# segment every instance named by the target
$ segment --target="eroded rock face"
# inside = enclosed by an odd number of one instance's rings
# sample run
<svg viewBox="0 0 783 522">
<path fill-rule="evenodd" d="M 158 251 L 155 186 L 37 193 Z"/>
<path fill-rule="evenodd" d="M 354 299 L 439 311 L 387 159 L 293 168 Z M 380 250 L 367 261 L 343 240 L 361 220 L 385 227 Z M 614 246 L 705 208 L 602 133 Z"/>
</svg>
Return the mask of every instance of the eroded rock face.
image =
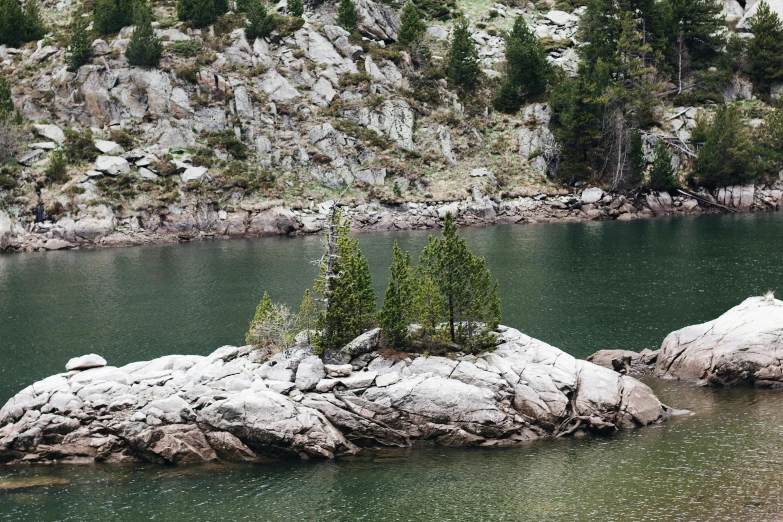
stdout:
<svg viewBox="0 0 783 522">
<path fill-rule="evenodd" d="M 377 331 L 368 332 L 340 351 L 346 364 L 323 364 L 310 347 L 299 345 L 262 361 L 262 354 L 248 347 L 222 347 L 207 357 L 174 355 L 118 367 L 102 366 L 52 376 L 23 389 L 0 410 L 0 462 L 78 463 L 139 461 L 186 464 L 220 459 L 257 462 L 275 458 L 330 458 L 354 453 L 363 447 L 405 447 L 420 439 L 450 446 L 510 446 L 540 438 L 566 435 L 581 431 L 602 432 L 645 425 L 666 419 L 669 411 L 645 385 L 632 378 L 575 358 L 549 345 L 506 327 L 499 327 L 496 350 L 475 356 L 385 358 L 378 353 Z"/>
<path fill-rule="evenodd" d="M 664 341 L 658 355 L 655 371 L 656 376 L 696 381 L 713 385 L 752 385 L 766 387 L 783 385 L 783 369 L 780 364 L 783 357 L 783 302 L 768 296 L 750 298 L 712 321 L 687 327 L 669 334 Z"/>
</svg>

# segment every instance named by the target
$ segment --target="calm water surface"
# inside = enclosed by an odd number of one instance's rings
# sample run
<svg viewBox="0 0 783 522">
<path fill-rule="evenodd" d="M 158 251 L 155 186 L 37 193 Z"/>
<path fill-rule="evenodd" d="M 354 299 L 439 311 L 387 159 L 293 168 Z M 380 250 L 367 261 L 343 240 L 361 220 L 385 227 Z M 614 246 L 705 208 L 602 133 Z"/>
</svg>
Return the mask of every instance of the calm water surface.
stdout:
<svg viewBox="0 0 783 522">
<path fill-rule="evenodd" d="M 0 520 L 514 520 L 778 520 L 783 507 L 783 393 L 746 390 L 708 390 L 654 380 L 649 382 L 667 404 L 697 412 L 693 417 L 606 438 L 544 442 L 513 450 L 452 450 L 428 447 L 326 463 L 283 463 L 272 465 L 212 465 L 179 469 L 150 466 L 0 468 L 0 482 L 38 477 L 66 479 L 69 483 L 0 493 Z M 317 271 L 310 261 L 321 255 L 319 238 L 271 239 L 90 251 L 0 256 L 0 403 L 31 382 L 60 371 L 68 358 L 88 352 L 100 353 L 114 366 L 171 353 L 207 354 L 222 344 L 239 344 L 262 291 L 295 307 Z M 783 215 L 743 215 L 642 221 L 497 227 L 463 231 L 474 251 L 486 256 L 494 274 L 501 282 L 504 322 L 582 358 L 601 348 L 656 348 L 668 331 L 713 318 L 750 295 L 782 288 Z M 360 235 L 380 294 L 387 278 L 392 242 L 418 253 L 426 241 L 427 232 Z"/>
</svg>

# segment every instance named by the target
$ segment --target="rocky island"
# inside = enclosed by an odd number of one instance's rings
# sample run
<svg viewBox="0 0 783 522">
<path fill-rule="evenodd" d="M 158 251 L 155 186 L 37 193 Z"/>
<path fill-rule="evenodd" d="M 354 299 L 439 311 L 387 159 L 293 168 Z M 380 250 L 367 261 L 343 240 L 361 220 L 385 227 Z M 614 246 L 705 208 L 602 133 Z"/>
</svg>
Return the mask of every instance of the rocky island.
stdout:
<svg viewBox="0 0 783 522">
<path fill-rule="evenodd" d="M 660 350 L 654 351 L 646 350 L 640 353 L 622 350 L 605 350 L 592 355 L 588 360 L 606 367 L 615 369 L 627 374 L 648 373 L 667 379 L 678 379 L 697 382 L 702 385 L 731 386 L 783 387 L 783 370 L 780 362 L 783 355 L 783 302 L 777 299 L 770 293 L 764 296 L 749 298 L 712 321 L 686 327 L 671 333 L 664 340 Z"/>
<path fill-rule="evenodd" d="M 97 354 L 70 360 L 66 373 L 53 375 L 18 392 L 0 411 L 0 463 L 75 463 L 147 461 L 160 463 L 187 464 L 214 460 L 263 461 L 273 458 L 331 458 L 358 453 L 361 448 L 400 447 L 426 442 L 452 446 L 517 446 L 537 439 L 638 427 L 666 420 L 670 412 L 643 382 L 576 358 L 511 328 L 500 326 L 497 331 L 497 347 L 479 354 L 448 357 L 392 356 L 379 350 L 379 330 L 370 330 L 331 356 L 336 364 L 326 364 L 303 342 L 264 361 L 261 352 L 250 347 L 222 347 L 208 356 L 173 355 L 112 368 Z"/>
</svg>

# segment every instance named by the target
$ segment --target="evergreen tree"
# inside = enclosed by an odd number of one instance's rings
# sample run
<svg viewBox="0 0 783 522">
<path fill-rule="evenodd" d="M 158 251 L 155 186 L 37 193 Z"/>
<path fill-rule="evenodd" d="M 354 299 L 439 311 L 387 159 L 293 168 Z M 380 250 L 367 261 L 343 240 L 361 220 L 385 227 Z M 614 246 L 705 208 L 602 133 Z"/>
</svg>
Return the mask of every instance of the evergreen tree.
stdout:
<svg viewBox="0 0 783 522">
<path fill-rule="evenodd" d="M 401 15 L 401 25 L 398 34 L 397 42 L 403 45 L 409 45 L 419 39 L 425 32 L 427 27 L 422 14 L 411 0 L 408 0 L 404 6 Z"/>
<path fill-rule="evenodd" d="M 93 11 L 94 29 L 100 33 L 105 35 L 117 32 L 124 27 L 133 25 L 134 11 L 134 0 L 97 0 Z"/>
<path fill-rule="evenodd" d="M 756 175 L 756 164 L 753 157 L 745 125 L 741 122 L 741 116 L 737 107 L 732 105 L 718 107 L 712 125 L 707 129 L 705 142 L 699 151 L 696 175 L 704 185 L 710 188 L 746 183 L 754 179 Z"/>
<path fill-rule="evenodd" d="M 454 25 L 446 72 L 448 78 L 452 85 L 470 92 L 475 87 L 481 74 L 481 70 L 479 66 L 479 57 L 477 49 L 472 40 L 467 20 L 463 16 Z"/>
<path fill-rule="evenodd" d="M 778 109 L 771 112 L 766 116 L 760 139 L 754 146 L 754 152 L 760 160 L 760 166 L 764 173 L 774 178 L 778 176 L 783 167 L 783 110 Z"/>
<path fill-rule="evenodd" d="M 314 288 L 324 301 L 325 309 L 318 317 L 318 344 L 321 349 L 338 349 L 351 341 L 370 327 L 374 315 L 376 298 L 372 285 L 368 263 L 358 246 L 358 240 L 348 236 L 350 226 L 349 222 L 341 223 L 339 212 L 335 211 L 331 214 L 327 230 L 327 250 L 321 265 L 321 273 Z"/>
<path fill-rule="evenodd" d="M 437 333 L 444 314 L 444 308 L 443 301 L 436 283 L 428 272 L 420 267 L 416 269 L 416 276 L 414 281 L 415 289 L 413 297 L 412 307 L 413 313 L 421 328 L 420 332 L 420 337 L 425 343 L 432 342 Z"/>
<path fill-rule="evenodd" d="M 13 47 L 17 47 L 25 41 L 25 24 L 24 13 L 17 0 L 0 0 L 0 45 L 5 45 Z"/>
<path fill-rule="evenodd" d="M 304 294 L 297 317 L 297 330 L 300 332 L 306 332 L 308 345 L 313 343 L 312 333 L 317 327 L 318 312 L 316 304 L 312 297 L 309 289 L 307 289 Z"/>
<path fill-rule="evenodd" d="M 523 17 L 519 15 L 515 20 L 512 30 L 506 35 L 505 72 L 503 83 L 499 94 L 495 102 L 495 107 L 501 111 L 511 113 L 518 111 L 521 106 L 522 99 L 528 96 L 535 96 L 545 92 L 548 78 L 551 68 L 546 58 L 546 54 L 537 37 L 528 27 Z"/>
<path fill-rule="evenodd" d="M 500 309 L 497 283 L 492 284 L 489 271 L 485 266 L 485 260 L 471 254 L 464 239 L 457 234 L 457 228 L 452 215 L 448 213 L 445 219 L 442 238 L 430 238 L 421 256 L 420 264 L 425 274 L 430 277 L 438 288 L 449 327 L 449 335 L 452 341 L 469 345 L 480 345 L 484 340 L 482 335 L 498 326 L 500 319 Z"/>
<path fill-rule="evenodd" d="M 396 241 L 393 248 L 393 258 L 390 270 L 391 275 L 379 316 L 379 322 L 384 338 L 389 345 L 397 349 L 405 347 L 409 341 L 408 327 L 411 322 L 413 291 L 411 273 L 411 256 L 407 251 L 404 257 Z"/>
<path fill-rule="evenodd" d="M 677 188 L 679 184 L 675 175 L 674 169 L 672 165 L 672 156 L 667 145 L 663 140 L 659 140 L 655 147 L 654 152 L 655 158 L 650 171 L 648 187 L 652 190 L 660 192 L 667 191 Z"/>
<path fill-rule="evenodd" d="M 337 8 L 337 13 L 336 24 L 349 32 L 354 32 L 356 29 L 358 21 L 358 14 L 354 0 L 339 0 Z"/>
<path fill-rule="evenodd" d="M 766 0 L 761 0 L 756 12 L 750 19 L 749 24 L 754 37 L 747 41 L 747 60 L 750 77 L 762 91 L 768 92 L 772 83 L 783 81 L 783 23 L 776 12 L 771 10 Z"/>
<path fill-rule="evenodd" d="M 13 101 L 11 88 L 6 79 L 0 76 L 0 120 L 6 120 L 11 118 L 15 112 L 15 107 Z"/>
<path fill-rule="evenodd" d="M 180 20 L 185 21 L 189 21 L 197 28 L 203 28 L 215 23 L 220 13 L 215 0 L 178 0 L 177 7 L 177 15 Z"/>
<path fill-rule="evenodd" d="M 258 38 L 263 38 L 270 35 L 275 27 L 275 21 L 273 17 L 267 14 L 267 11 L 261 0 L 249 0 L 247 10 L 247 24 L 245 28 L 245 33 L 247 40 L 251 42 Z"/>
<path fill-rule="evenodd" d="M 725 19 L 722 14 L 722 6 L 720 2 L 713 0 L 665 0 L 669 14 L 667 36 L 671 45 L 670 49 L 674 49 L 674 45 L 678 38 L 682 38 L 695 68 L 704 68 L 709 65 L 709 59 L 717 54 L 725 43 L 724 31 L 725 27 Z M 669 54 L 673 68 L 677 66 L 677 56 L 671 50 Z"/>
<path fill-rule="evenodd" d="M 69 48 L 66 57 L 66 61 L 69 70 L 76 71 L 83 65 L 91 62 L 94 52 L 87 30 L 87 20 L 78 16 L 71 25 L 73 31 Z"/>
<path fill-rule="evenodd" d="M 67 164 L 65 156 L 61 148 L 53 152 L 45 172 L 46 178 L 49 183 L 63 183 L 69 180 L 67 173 Z"/>
<path fill-rule="evenodd" d="M 158 65 L 162 52 L 162 44 L 159 39 L 155 34 L 152 25 L 152 12 L 145 0 L 139 0 L 135 8 L 136 13 L 135 20 L 135 28 L 125 53 L 127 59 L 130 65 L 145 67 L 154 67 Z"/>
<path fill-rule="evenodd" d="M 36 0 L 26 0 L 24 8 L 24 41 L 32 41 L 41 39 L 46 33 L 46 28 L 43 20 L 41 16 L 39 6 Z"/>
<path fill-rule="evenodd" d="M 304 5 L 303 0 L 287 0 L 287 10 L 289 15 L 295 17 L 301 18 L 304 13 Z"/>
<path fill-rule="evenodd" d="M 610 82 L 609 67 L 600 59 L 592 68 L 582 62 L 579 67 L 579 72 L 576 78 L 569 78 L 562 74 L 550 96 L 550 102 L 553 109 L 553 117 L 549 126 L 561 147 L 562 162 L 557 176 L 570 182 L 587 179 L 596 173 L 604 163 L 603 136 L 603 121 L 607 108 L 604 93 Z"/>
</svg>

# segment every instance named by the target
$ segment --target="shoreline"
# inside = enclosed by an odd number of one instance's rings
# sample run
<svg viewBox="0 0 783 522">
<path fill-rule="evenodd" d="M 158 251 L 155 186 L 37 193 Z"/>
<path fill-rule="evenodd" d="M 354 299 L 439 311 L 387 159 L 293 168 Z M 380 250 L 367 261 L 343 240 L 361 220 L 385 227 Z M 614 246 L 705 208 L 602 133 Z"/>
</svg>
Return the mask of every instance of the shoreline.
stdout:
<svg viewBox="0 0 783 522">
<path fill-rule="evenodd" d="M 406 202 L 394 205 L 374 203 L 342 207 L 343 217 L 351 221 L 352 231 L 364 233 L 409 230 L 432 230 L 440 227 L 447 212 L 451 211 L 460 227 L 512 224 L 556 223 L 614 220 L 627 221 L 667 216 L 693 216 L 730 213 L 754 213 L 783 211 L 783 184 L 728 187 L 709 192 L 703 189 L 695 193 L 698 198 L 682 194 L 673 197 L 667 193 L 652 193 L 637 196 L 632 200 L 621 194 L 611 194 L 595 188 L 564 195 L 539 194 L 498 201 L 479 194 L 468 200 L 449 202 Z M 266 208 L 231 208 L 227 210 L 181 209 L 179 216 L 147 215 L 118 216 L 105 206 L 97 207 L 92 214 L 82 214 L 77 219 L 67 216 L 55 222 L 24 224 L 0 210 L 0 252 L 6 253 L 63 250 L 76 250 L 260 237 L 311 235 L 321 233 L 332 200 L 304 209 L 292 209 L 272 201 Z"/>
</svg>

